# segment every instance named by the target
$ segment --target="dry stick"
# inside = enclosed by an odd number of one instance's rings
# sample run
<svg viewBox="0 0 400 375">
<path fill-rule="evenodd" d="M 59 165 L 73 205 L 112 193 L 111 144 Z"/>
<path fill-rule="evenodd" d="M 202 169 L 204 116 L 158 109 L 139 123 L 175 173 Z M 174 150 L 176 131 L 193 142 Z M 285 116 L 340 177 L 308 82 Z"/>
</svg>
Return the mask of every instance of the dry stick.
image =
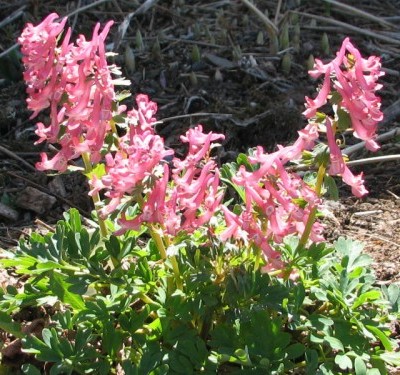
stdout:
<svg viewBox="0 0 400 375">
<path fill-rule="evenodd" d="M 157 120 L 157 124 L 175 120 L 180 119 L 195 117 L 206 117 L 219 118 L 226 119 L 232 117 L 232 114 L 216 113 L 209 113 L 197 112 L 199 113 L 194 113 L 182 115 L 180 115 L 164 118 L 158 121 Z"/>
<path fill-rule="evenodd" d="M 128 14 L 121 23 L 118 28 L 118 33 L 116 33 L 113 43 L 113 48 L 115 52 L 117 50 L 127 31 L 132 18 L 137 15 L 143 14 L 149 10 L 158 0 L 146 0 L 145 2 L 138 7 L 135 11 Z"/>
<path fill-rule="evenodd" d="M 377 141 L 381 142 L 395 137 L 400 134 L 400 127 L 397 127 L 397 128 L 382 134 L 376 138 L 376 142 Z M 349 156 L 357 151 L 364 148 L 365 146 L 365 142 L 363 141 L 348 147 L 342 150 L 342 154 L 345 155 Z"/>
<path fill-rule="evenodd" d="M 5 26 L 13 21 L 23 15 L 23 13 L 24 9 L 28 6 L 24 5 L 18 9 L 4 19 L 0 22 L 0 28 L 4 27 Z"/>
<path fill-rule="evenodd" d="M 84 11 L 90 8 L 98 5 L 105 2 L 109 1 L 111 0 L 98 0 L 94 2 L 77 9 L 76 9 L 70 13 L 65 16 L 66 17 L 68 18 L 76 14 Z M 14 50 L 18 48 L 19 44 L 17 43 L 15 43 L 15 44 L 7 49 L 1 53 L 0 54 L 0 59 L 5 56 L 12 52 Z"/>
<path fill-rule="evenodd" d="M 393 23 L 388 22 L 381 18 L 357 8 L 354 7 L 343 3 L 341 3 L 335 0 L 323 0 L 323 1 L 332 5 L 348 13 L 365 18 L 374 22 L 376 22 L 384 26 L 391 28 L 396 28 L 396 25 L 392 24 Z"/>
<path fill-rule="evenodd" d="M 274 21 L 275 25 L 277 25 L 279 21 L 279 17 L 281 9 L 282 4 L 282 0 L 279 0 L 276 8 L 275 16 Z"/>
<path fill-rule="evenodd" d="M 36 172 L 36 168 L 27 162 L 22 158 L 17 155 L 13 152 L 2 146 L 0 146 L 0 152 L 2 152 L 8 156 L 20 162 L 21 163 L 30 170 Z"/>
<path fill-rule="evenodd" d="M 349 166 L 353 166 L 362 165 L 366 164 L 383 162 L 395 160 L 400 160 L 400 154 L 395 154 L 397 155 L 390 155 L 375 157 L 368 158 L 349 161 L 346 164 Z"/>
<path fill-rule="evenodd" d="M 394 44 L 400 44 L 400 39 L 396 39 L 388 37 L 384 35 L 380 34 L 367 30 L 339 21 L 320 16 L 307 13 L 303 12 L 293 11 L 292 13 L 298 14 L 298 15 L 316 19 L 317 20 L 338 26 L 353 32 L 363 35 L 369 36 L 373 38 L 379 39 L 386 42 Z"/>
<path fill-rule="evenodd" d="M 77 21 L 78 17 L 78 13 L 76 13 L 73 20 L 71 27 L 72 31 L 76 30 L 75 29 L 75 28 Z M 81 6 L 81 0 L 78 0 L 77 8 L 79 9 Z"/>
<path fill-rule="evenodd" d="M 109 1 L 111 0 L 98 0 L 91 3 L 90 3 L 86 5 L 76 9 L 70 13 L 65 16 L 66 17 L 68 18 L 78 13 L 80 13 L 88 9 L 101 4 L 105 2 Z"/>
<path fill-rule="evenodd" d="M 266 28 L 271 40 L 271 45 L 272 47 L 279 31 L 276 25 L 263 13 L 253 4 L 248 0 L 241 0 L 248 8 L 254 12 L 261 21 L 265 24 Z"/>
<path fill-rule="evenodd" d="M 15 178 L 21 179 L 30 185 L 37 189 L 62 201 L 71 207 L 76 208 L 82 215 L 87 217 L 91 217 L 91 214 L 80 208 L 67 199 L 61 196 L 38 184 L 24 177 L 9 171 L 5 173 Z"/>
</svg>

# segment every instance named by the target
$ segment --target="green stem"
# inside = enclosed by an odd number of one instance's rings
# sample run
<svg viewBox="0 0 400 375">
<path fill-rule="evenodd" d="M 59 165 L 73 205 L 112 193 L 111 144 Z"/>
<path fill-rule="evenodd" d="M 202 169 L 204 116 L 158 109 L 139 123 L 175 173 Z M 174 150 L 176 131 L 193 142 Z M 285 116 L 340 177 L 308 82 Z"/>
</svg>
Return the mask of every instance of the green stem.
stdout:
<svg viewBox="0 0 400 375">
<path fill-rule="evenodd" d="M 94 204 L 95 209 L 97 213 L 97 218 L 100 229 L 100 232 L 103 238 L 106 238 L 108 234 L 108 231 L 106 227 L 105 222 L 101 219 L 99 209 L 98 209 L 100 201 L 100 197 L 98 192 L 97 192 L 92 195 L 92 200 Z M 90 158 L 88 153 L 82 153 L 82 157 L 85 167 L 85 174 L 87 174 L 91 172 L 93 168 L 91 162 L 90 163 Z"/>
<path fill-rule="evenodd" d="M 183 290 L 183 285 L 181 279 L 178 263 L 176 257 L 173 255 L 168 257 L 167 254 L 165 245 L 163 240 L 161 236 L 157 230 L 154 226 L 149 225 L 150 234 L 154 241 L 160 253 L 161 258 L 165 261 L 165 260 L 169 259 L 171 263 L 175 279 L 176 285 L 178 289 Z"/>
<path fill-rule="evenodd" d="M 164 261 L 168 259 L 170 260 L 173 270 L 176 285 L 178 289 L 183 290 L 183 285 L 181 279 L 180 272 L 177 260 L 174 255 L 168 257 L 166 250 L 166 247 L 168 247 L 169 241 L 167 237 L 160 235 L 158 228 L 151 224 L 149 224 L 148 227 L 150 234 L 158 249 L 160 253 L 161 259 Z M 142 209 L 145 203 L 142 194 L 138 192 L 135 197 L 138 204 L 141 209 Z M 172 292 L 173 288 L 168 281 L 168 289 Z M 166 240 L 167 246 L 164 243 Z"/>
<path fill-rule="evenodd" d="M 150 298 L 150 297 L 143 293 L 142 292 L 139 296 L 139 297 L 143 302 L 147 304 L 156 306 L 160 306 L 161 305 Z"/>
<path fill-rule="evenodd" d="M 256 255 L 255 261 L 255 265 L 254 269 L 255 271 L 259 270 L 261 262 L 261 248 L 257 247 L 255 247 Z"/>
<path fill-rule="evenodd" d="M 317 211 L 317 207 L 313 207 L 310 213 L 303 233 L 301 237 L 298 245 L 298 249 L 305 247 L 306 244 L 309 238 L 312 228 L 313 224 L 314 224 Z M 316 184 L 315 189 L 316 193 L 320 196 L 323 182 L 325 175 L 326 170 L 326 166 L 322 163 L 319 167 L 318 171 Z"/>
</svg>

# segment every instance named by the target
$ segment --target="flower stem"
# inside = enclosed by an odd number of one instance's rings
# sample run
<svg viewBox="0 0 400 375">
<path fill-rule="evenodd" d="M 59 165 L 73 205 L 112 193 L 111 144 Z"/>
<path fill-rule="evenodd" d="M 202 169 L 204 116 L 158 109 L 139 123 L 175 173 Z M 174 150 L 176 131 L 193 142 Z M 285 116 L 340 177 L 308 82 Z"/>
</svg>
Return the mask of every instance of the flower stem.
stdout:
<svg viewBox="0 0 400 375">
<path fill-rule="evenodd" d="M 160 253 L 161 258 L 165 261 L 165 260 L 169 259 L 171 263 L 174 275 L 177 288 L 181 290 L 183 289 L 178 263 L 176 257 L 173 255 L 168 257 L 166 250 L 166 247 L 162 238 L 160 234 L 154 226 L 149 226 L 150 234 L 156 244 L 157 247 Z"/>
<path fill-rule="evenodd" d="M 100 229 L 100 232 L 103 238 L 106 238 L 108 234 L 108 231 L 105 224 L 104 220 L 100 217 L 100 213 L 98 208 L 99 206 L 100 201 L 100 197 L 98 192 L 95 192 L 92 196 L 92 200 L 94 204 L 95 209 L 97 213 L 97 218 Z M 86 175 L 92 171 L 92 163 L 91 165 L 89 154 L 85 152 L 86 153 L 82 153 L 82 157 L 85 167 L 85 173 Z"/>
<path fill-rule="evenodd" d="M 309 238 L 312 228 L 313 225 L 315 221 L 315 217 L 317 212 L 317 208 L 315 205 L 311 210 L 304 230 L 299 242 L 298 247 L 298 249 L 305 246 Z M 326 165 L 322 163 L 319 167 L 317 175 L 317 179 L 315 189 L 316 193 L 320 196 L 323 182 L 325 175 L 326 169 Z"/>
</svg>

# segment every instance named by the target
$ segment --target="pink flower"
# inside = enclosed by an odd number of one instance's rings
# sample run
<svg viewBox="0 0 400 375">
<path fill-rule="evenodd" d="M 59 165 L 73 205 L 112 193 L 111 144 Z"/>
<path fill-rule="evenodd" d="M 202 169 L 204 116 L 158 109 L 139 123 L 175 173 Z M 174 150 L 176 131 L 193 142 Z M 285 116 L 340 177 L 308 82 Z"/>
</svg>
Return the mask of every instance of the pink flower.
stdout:
<svg viewBox="0 0 400 375">
<path fill-rule="evenodd" d="M 53 13 L 37 26 L 30 24 L 26 26 L 19 39 L 25 67 L 24 77 L 27 83 L 28 102 L 28 108 L 34 111 L 32 117 L 36 116 L 40 111 L 51 106 L 51 123 L 47 127 L 42 123 L 37 124 L 37 133 L 40 138 L 38 142 L 47 141 L 53 143 L 58 143 L 61 155 L 52 162 L 44 159 L 38 165 L 41 169 L 50 168 L 61 168 L 60 171 L 65 169 L 64 160 L 68 161 L 77 158 L 83 153 L 88 153 L 93 163 L 100 161 L 105 136 L 110 130 L 110 122 L 112 115 L 115 96 L 113 82 L 105 53 L 105 39 L 113 22 L 108 22 L 100 33 L 100 24 L 96 24 L 91 41 L 87 41 L 83 36 L 79 37 L 76 45 L 70 43 L 71 29 L 67 31 L 63 41 L 58 42 L 67 20 L 66 18 L 59 23 L 55 21 L 59 16 Z"/>
<path fill-rule="evenodd" d="M 362 173 L 356 176 L 355 177 L 346 165 L 344 171 L 342 174 L 342 178 L 345 183 L 350 186 L 351 186 L 352 193 L 357 197 L 362 197 L 368 193 L 364 185 L 363 175 Z"/>
<path fill-rule="evenodd" d="M 381 71 L 381 65 L 379 57 L 372 56 L 367 59 L 362 58 L 361 54 L 352 44 L 347 37 L 343 42 L 341 47 L 334 60 L 324 65 L 320 60 L 316 60 L 314 69 L 308 73 L 313 77 L 316 78 L 322 74 L 324 75 L 324 83 L 317 97 L 313 100 L 306 97 L 306 110 L 303 114 L 308 118 L 314 117 L 318 109 L 326 103 L 327 99 L 331 93 L 331 81 L 333 87 L 341 96 L 338 106 L 348 112 L 351 119 L 354 136 L 366 142 L 366 148 L 372 151 L 376 151 L 379 147 L 375 140 L 376 136 L 377 125 L 383 118 L 383 114 L 380 109 L 381 99 L 374 93 L 383 86 L 376 81 L 385 73 Z"/>
<path fill-rule="evenodd" d="M 262 250 L 270 262 L 276 259 L 277 255 L 271 244 L 282 242 L 283 238 L 292 234 L 302 235 L 312 209 L 320 204 L 320 199 L 314 190 L 304 183 L 298 175 L 288 172 L 284 167 L 289 154 L 299 156 L 305 148 L 311 146 L 318 134 L 315 126 L 309 125 L 300 135 L 294 146 L 280 147 L 276 152 L 269 154 L 264 153 L 261 147 L 257 148 L 253 155 L 248 160 L 257 167 L 253 171 L 241 166 L 232 181 L 244 189 L 245 207 L 240 215 L 235 215 L 226 208 L 222 207 L 225 216 L 226 228 L 221 235 L 221 239 L 225 240 L 229 238 L 240 239 L 251 242 Z M 314 222 L 310 236 L 316 241 L 323 241 L 320 224 Z M 296 200 L 305 200 L 302 205 L 296 203 Z"/>
<path fill-rule="evenodd" d="M 158 136 L 150 133 L 148 134 L 136 135 L 133 140 L 133 144 L 128 144 L 120 143 L 120 149 L 114 155 L 110 154 L 106 154 L 106 174 L 101 180 L 105 190 L 105 195 L 113 200 L 111 205 L 105 206 L 101 212 L 105 216 L 112 212 L 126 194 L 131 194 L 137 191 L 141 191 L 145 186 L 144 181 L 150 178 L 155 174 L 155 169 L 160 163 L 163 158 L 173 153 L 173 150 L 165 150 L 163 140 Z"/>
<path fill-rule="evenodd" d="M 189 166 L 194 166 L 200 161 L 204 158 L 208 157 L 209 155 L 211 143 L 217 140 L 222 140 L 226 137 L 223 135 L 210 132 L 205 134 L 201 125 L 199 125 L 194 128 L 187 131 L 185 136 L 180 136 L 182 143 L 189 143 L 189 147 L 188 154 L 184 161 L 174 160 L 175 173 L 178 173 L 184 169 Z"/>
<path fill-rule="evenodd" d="M 168 166 L 164 164 L 164 171 L 162 179 L 157 180 L 144 205 L 141 209 L 142 212 L 133 219 L 127 219 L 125 214 L 123 213 L 121 218 L 117 221 L 122 228 L 115 234 L 118 235 L 129 229 L 139 230 L 142 223 L 159 224 L 163 224 L 166 214 L 166 193 L 168 181 Z"/>
<path fill-rule="evenodd" d="M 314 100 L 307 97 L 305 97 L 306 101 L 306 105 L 307 109 L 303 113 L 308 119 L 315 116 L 318 109 L 327 103 L 327 99 L 330 92 L 330 84 L 331 80 L 330 75 L 331 68 L 329 66 L 325 71 L 325 76 L 323 84 L 317 96 Z"/>
<path fill-rule="evenodd" d="M 225 215 L 226 228 L 219 236 L 222 241 L 226 241 L 231 238 L 238 239 L 247 239 L 247 232 L 242 229 L 243 225 L 243 221 L 240 217 L 229 210 L 225 205 L 221 205 L 221 209 Z"/>
<path fill-rule="evenodd" d="M 328 144 L 330 152 L 330 165 L 329 174 L 334 175 L 343 174 L 345 167 L 345 163 L 344 163 L 342 154 L 339 147 L 336 142 L 335 137 L 329 117 L 327 117 L 325 122 L 326 126 Z"/>
<path fill-rule="evenodd" d="M 353 175 L 345 163 L 339 147 L 336 142 L 335 137 L 329 117 L 326 117 L 326 124 L 328 144 L 330 151 L 330 158 L 331 164 L 329 170 L 329 175 L 342 175 L 342 179 L 347 185 L 351 186 L 353 194 L 358 197 L 362 197 L 368 193 L 364 185 L 364 181 L 362 178 L 362 174 L 355 176 Z"/>
<path fill-rule="evenodd" d="M 136 96 L 136 101 L 138 109 L 133 109 L 127 113 L 130 124 L 135 127 L 139 127 L 141 132 L 154 127 L 156 120 L 155 115 L 157 111 L 157 105 L 154 101 L 149 101 L 148 95 L 140 94 Z M 137 128 L 136 131 L 137 133 L 139 131 Z"/>
<path fill-rule="evenodd" d="M 193 129 L 189 129 L 181 138 L 183 142 L 189 143 L 188 152 L 186 158 L 182 160 L 174 158 L 173 163 L 172 178 L 174 183 L 173 194 L 176 198 L 176 211 L 182 213 L 182 227 L 185 231 L 190 232 L 207 223 L 218 209 L 222 199 L 223 195 L 219 188 L 219 172 L 214 161 L 210 157 L 211 143 L 219 139 L 224 139 L 224 135 L 212 133 L 204 134 L 201 124 Z M 199 164 L 203 164 L 201 168 Z"/>
<path fill-rule="evenodd" d="M 184 161 L 176 158 L 172 161 L 175 167 L 172 171 L 171 183 L 168 184 L 170 173 L 168 165 L 164 164 L 162 178 L 158 177 L 163 158 L 173 154 L 173 150 L 166 150 L 162 139 L 154 134 L 154 130 L 150 125 L 155 123 L 154 114 L 156 109 L 145 95 L 138 97 L 138 109 L 130 111 L 128 115 L 128 121 L 130 125 L 128 134 L 120 141 L 120 149 L 114 155 L 110 154 L 106 155 L 106 173 L 100 180 L 93 178 L 91 184 L 93 193 L 103 190 L 110 201 L 101 211 L 103 216 L 110 214 L 117 208 L 126 195 L 140 194 L 141 213 L 133 219 L 127 219 L 124 214 L 120 222 L 121 228 L 120 233 L 128 229 L 138 229 L 142 223 L 150 223 L 157 224 L 163 228 L 167 234 L 174 236 L 180 231 L 192 232 L 196 229 L 208 223 L 211 218 L 219 208 L 223 195 L 219 185 L 219 172 L 214 161 L 209 157 L 211 141 L 223 137 L 212 133 L 203 134 L 201 126 L 187 132 L 186 137 L 189 143 L 189 151 Z M 202 167 L 196 163 L 203 163 Z M 194 133 L 198 136 L 193 138 Z"/>
</svg>

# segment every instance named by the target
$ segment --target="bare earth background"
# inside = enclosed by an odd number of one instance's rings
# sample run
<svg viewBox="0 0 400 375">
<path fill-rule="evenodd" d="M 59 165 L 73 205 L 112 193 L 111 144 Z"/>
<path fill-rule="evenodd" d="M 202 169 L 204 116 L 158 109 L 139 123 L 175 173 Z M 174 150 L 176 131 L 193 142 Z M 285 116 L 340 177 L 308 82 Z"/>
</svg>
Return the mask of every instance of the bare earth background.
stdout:
<svg viewBox="0 0 400 375">
<path fill-rule="evenodd" d="M 375 155 L 361 150 L 351 154 L 350 160 L 358 160 L 375 156 L 395 155 L 400 153 L 400 71 L 400 0 L 341 1 L 325 0 L 304 1 L 288 0 L 279 1 L 255 0 L 253 4 L 261 14 L 256 15 L 243 0 L 199 1 L 188 0 L 152 1 L 118 0 L 100 1 L 0 0 L 0 160 L 0 248 L 10 248 L 16 245 L 18 239 L 35 230 L 45 231 L 51 228 L 68 207 L 78 207 L 84 216 L 88 216 L 91 208 L 84 179 L 77 174 L 60 176 L 40 174 L 33 167 L 45 145 L 33 146 L 35 121 L 48 121 L 45 113 L 31 122 L 26 106 L 18 50 L 11 49 L 26 22 L 37 23 L 50 13 L 55 12 L 62 16 L 69 15 L 69 23 L 76 35 L 82 33 L 89 38 L 95 23 L 112 19 L 116 23 L 107 42 L 119 54 L 114 61 L 123 67 L 124 76 L 132 80 L 131 93 L 147 93 L 159 106 L 158 118 L 163 122 L 157 126 L 158 132 L 166 138 L 166 143 L 180 154 L 179 137 L 191 126 L 201 122 L 207 129 L 225 133 L 226 139 L 219 157 L 223 161 L 233 161 L 237 154 L 259 144 L 271 151 L 276 145 L 290 143 L 306 122 L 300 113 L 304 110 L 304 95 L 315 95 L 316 82 L 308 77 L 306 64 L 311 55 L 329 60 L 347 35 L 364 55 L 380 55 L 386 74 L 382 79 L 382 107 L 387 115 L 379 130 L 380 135 L 396 128 L 398 132 L 382 142 L 382 149 Z M 361 240 L 376 261 L 375 267 L 381 283 L 400 282 L 400 179 L 399 160 L 363 164 L 352 169 L 364 172 L 370 195 L 364 199 L 354 199 L 345 187 L 341 187 L 342 197 L 339 202 L 327 202 L 327 237 L 332 240 L 342 235 Z M 277 50 L 273 49 L 262 15 L 267 15 L 280 32 L 281 46 Z M 124 36 L 117 28 L 122 24 L 128 27 Z M 289 44 L 281 37 L 288 31 Z M 343 139 L 347 146 L 355 139 Z M 321 43 L 326 38 L 330 44 Z"/>
</svg>

